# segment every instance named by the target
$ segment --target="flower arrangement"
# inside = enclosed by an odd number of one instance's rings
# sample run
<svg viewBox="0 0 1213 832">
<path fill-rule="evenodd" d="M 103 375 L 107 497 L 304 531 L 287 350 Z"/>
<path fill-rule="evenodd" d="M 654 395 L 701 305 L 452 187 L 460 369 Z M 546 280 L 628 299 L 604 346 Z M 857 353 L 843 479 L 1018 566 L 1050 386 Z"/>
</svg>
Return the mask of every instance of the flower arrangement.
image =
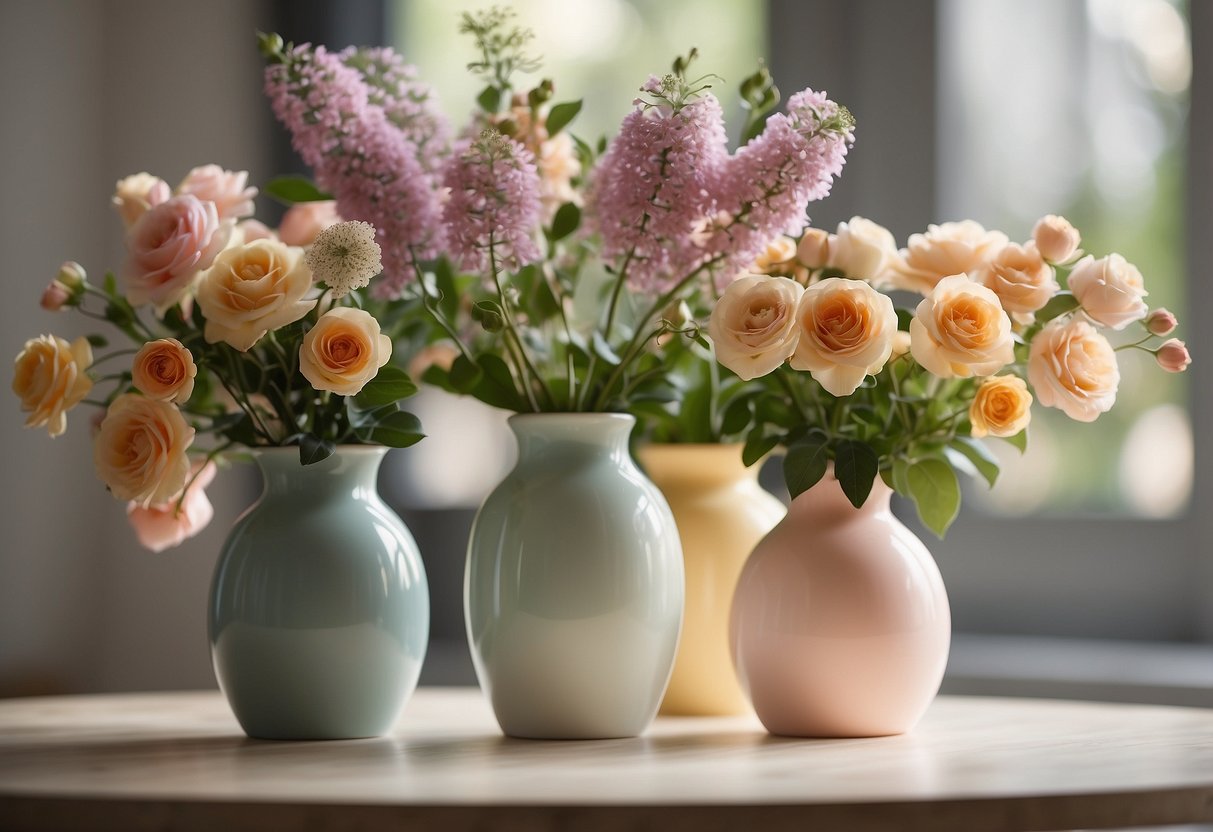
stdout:
<svg viewBox="0 0 1213 832">
<path fill-rule="evenodd" d="M 204 527 L 213 513 L 203 490 L 214 476 L 216 461 L 240 448 L 297 445 L 303 465 L 328 457 L 339 443 L 372 443 L 404 448 L 422 437 L 417 419 L 397 404 L 416 390 L 406 372 L 390 365 L 393 342 L 364 304 L 364 288 L 381 269 L 374 228 L 363 222 L 339 222 L 330 205 L 312 204 L 289 210 L 277 233 L 251 218 L 256 188 L 246 186 L 247 174 L 209 165 L 191 170 L 177 188 L 144 172 L 119 181 L 113 202 L 125 226 L 127 258 L 120 269 L 95 286 L 78 264 L 67 262 L 42 294 L 42 307 L 50 312 L 70 309 L 107 324 L 134 344 L 94 357 L 94 351 L 109 347 L 106 337 L 94 333 L 73 342 L 48 334 L 28 341 L 16 359 L 13 385 L 30 427 L 45 428 L 52 438 L 66 432 L 68 412 L 81 403 L 96 406 L 94 457 L 96 473 L 115 497 L 128 503 L 128 514 L 142 543 L 157 551 L 178 544 Z"/>
<path fill-rule="evenodd" d="M 347 49 L 333 54 L 321 46 L 284 44 L 277 35 L 262 36 L 267 93 L 277 118 L 290 130 L 295 148 L 314 171 L 315 184 L 287 179 L 273 185 L 274 192 L 298 199 L 334 198 L 340 215 L 374 223 L 383 252 L 384 275 L 372 290 L 379 297 L 404 301 L 432 318 L 426 381 L 512 411 L 625 411 L 634 404 L 676 398 L 656 343 L 664 339 L 703 340 L 694 321 L 678 313 L 684 298 L 714 295 L 781 234 L 799 234 L 807 222 L 806 206 L 827 194 L 842 169 L 855 126 L 849 112 L 817 91 L 805 90 L 789 98 L 785 113 L 771 114 L 780 97 L 765 69 L 740 85 L 747 116 L 738 150 L 730 152 L 720 103 L 712 91 L 716 78 L 691 74 L 696 52 L 675 61 L 669 73 L 646 80 L 614 139 L 590 145 L 567 130 L 582 107 L 580 100 L 556 103 L 551 79 L 524 90 L 515 75 L 540 67 L 528 50 L 532 34 L 514 25 L 509 11 L 464 14 L 460 30 L 474 39 L 481 57 L 468 68 L 485 82 L 474 113 L 455 136 L 436 109 L 434 94 L 400 58 L 388 49 Z"/>
<path fill-rule="evenodd" d="M 932 225 L 899 249 L 890 231 L 863 217 L 841 223 L 834 234 L 811 228 L 797 241 L 780 241 L 756 267 L 766 273 L 743 276 L 729 285 L 711 311 L 709 332 L 718 360 L 743 381 L 723 417 L 733 431 L 746 433 L 744 457 L 750 465 L 781 444 L 787 450 L 782 469 L 793 497 L 820 481 L 831 463 L 843 491 L 856 507 L 864 503 L 877 476 L 914 502 L 925 525 L 942 536 L 957 514 L 961 498 L 956 470 L 979 474 L 993 485 L 1000 468 L 980 439 L 995 436 L 1024 449 L 1033 402 L 1060 410 L 1076 421 L 1091 422 L 1114 405 L 1120 379 L 1117 351 L 1148 351 L 1165 372 L 1182 372 L 1191 361 L 1184 343 L 1170 336 L 1178 326 L 1175 316 L 1165 309 L 1148 309 L 1142 273 L 1119 255 L 1081 256 L 1079 232 L 1064 218 L 1050 214 L 1038 222 L 1028 243 L 1011 243 L 1006 235 L 969 221 Z M 1135 324 L 1138 335 L 1114 348 L 1106 333 L 1124 331 Z"/>
</svg>

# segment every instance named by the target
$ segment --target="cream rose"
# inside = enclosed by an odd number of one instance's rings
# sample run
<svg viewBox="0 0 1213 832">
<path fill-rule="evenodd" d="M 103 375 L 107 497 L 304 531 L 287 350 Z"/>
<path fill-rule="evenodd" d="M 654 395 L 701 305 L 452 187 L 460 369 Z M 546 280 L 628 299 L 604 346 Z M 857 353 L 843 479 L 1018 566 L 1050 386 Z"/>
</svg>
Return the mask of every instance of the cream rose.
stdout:
<svg viewBox="0 0 1213 832">
<path fill-rule="evenodd" d="M 304 247 L 310 245 L 323 230 L 342 221 L 336 209 L 336 202 L 327 200 L 297 203 L 286 211 L 278 228 L 279 240 L 288 245 Z"/>
<path fill-rule="evenodd" d="M 304 337 L 300 350 L 300 370 L 315 389 L 347 396 L 357 395 L 391 357 L 392 341 L 381 333 L 378 321 L 366 311 L 347 307 L 337 307 L 324 314 Z"/>
<path fill-rule="evenodd" d="M 133 359 L 132 382 L 136 389 L 150 398 L 177 403 L 182 403 L 188 400 L 193 391 L 197 370 L 192 354 L 179 340 L 169 338 L 152 341 L 145 344 Z"/>
<path fill-rule="evenodd" d="M 132 501 L 127 508 L 128 519 L 141 545 L 153 552 L 160 552 L 180 544 L 185 540 L 195 535 L 208 525 L 214 514 L 213 507 L 204 491 L 216 474 L 215 463 L 195 463 L 191 471 L 191 478 L 178 506 L 178 494 L 164 502 L 144 507 Z"/>
<path fill-rule="evenodd" d="M 1049 323 L 1032 341 L 1028 366 L 1028 378 L 1041 404 L 1061 410 L 1076 421 L 1091 422 L 1114 405 L 1120 378 L 1115 353 L 1108 341 L 1090 324 L 1080 319 L 1071 319 L 1067 323 L 1059 319 Z"/>
<path fill-rule="evenodd" d="M 808 371 L 828 392 L 837 397 L 850 395 L 861 385 L 866 375 L 879 373 L 891 354 L 897 329 L 896 315 L 891 299 L 863 281 L 840 278 L 829 278 L 809 287 L 803 294 L 796 315 L 800 335 L 789 364 L 795 369 Z"/>
<path fill-rule="evenodd" d="M 959 274 L 943 278 L 918 306 L 910 325 L 911 351 L 916 361 L 936 376 L 947 378 L 991 375 L 1014 360 L 1014 353 L 1010 320 L 993 291 Z"/>
<path fill-rule="evenodd" d="M 125 294 L 130 303 L 136 306 L 152 304 L 160 313 L 188 296 L 200 271 L 209 267 L 228 241 L 231 231 L 231 223 L 220 223 L 214 203 L 201 201 L 192 195 L 181 195 L 158 204 L 143 214 L 127 233 L 127 257 L 122 273 Z"/>
<path fill-rule="evenodd" d="M 796 263 L 797 248 L 796 243 L 790 238 L 781 235 L 770 242 L 763 251 L 757 257 L 752 267 L 754 273 L 783 276 L 793 276 L 800 266 Z"/>
<path fill-rule="evenodd" d="M 974 220 L 928 225 L 928 232 L 911 235 L 897 267 L 894 283 L 897 287 L 926 294 L 944 277 L 977 271 L 993 259 L 1008 242 L 1006 235 L 996 231 L 988 231 Z"/>
<path fill-rule="evenodd" d="M 717 360 L 746 381 L 772 372 L 795 351 L 798 334 L 796 323 L 796 310 L 805 288 L 789 278 L 754 275 L 749 275 L 736 280 L 729 285 L 712 311 L 708 331 L 714 346 Z"/>
<path fill-rule="evenodd" d="M 1097 260 L 1089 255 L 1078 261 L 1069 277 L 1069 287 L 1085 313 L 1097 323 L 1118 330 L 1146 316 L 1148 309 L 1143 299 L 1147 294 L 1141 272 L 1117 253 Z"/>
<path fill-rule="evenodd" d="M 117 183 L 115 193 L 111 200 L 123 221 L 124 225 L 129 228 L 145 213 L 151 208 L 168 200 L 172 195 L 168 184 L 163 180 L 148 173 L 142 172 L 124 178 Z"/>
<path fill-rule="evenodd" d="M 899 254 L 893 234 L 881 225 L 862 217 L 853 217 L 847 222 L 840 223 L 836 232 L 829 240 L 827 265 L 841 271 L 849 278 L 877 282 L 881 281 L 899 260 Z"/>
<path fill-rule="evenodd" d="M 980 438 L 989 435 L 997 437 L 1008 437 L 1016 435 L 1028 426 L 1031 416 L 1032 397 L 1024 380 L 1016 376 L 994 376 L 984 380 L 978 389 L 970 408 L 971 436 Z"/>
<path fill-rule="evenodd" d="M 1033 228 L 1033 239 L 1042 257 L 1048 262 L 1056 264 L 1066 264 L 1079 253 L 1080 235 L 1077 229 L 1065 218 L 1057 215 L 1047 215 L 1039 220 Z"/>
<path fill-rule="evenodd" d="M 828 261 L 830 234 L 823 229 L 809 227 L 805 230 L 797 246 L 797 259 L 801 264 L 810 269 L 816 269 L 824 267 Z"/>
<path fill-rule="evenodd" d="M 1032 242 L 1024 246 L 1011 244 L 1002 249 L 996 257 L 972 275 L 973 279 L 990 289 L 997 295 L 1004 309 L 1009 313 L 1024 315 L 1034 313 L 1044 307 L 1060 289 L 1053 270 L 1043 259 Z"/>
<path fill-rule="evenodd" d="M 199 281 L 197 300 L 206 323 L 204 334 L 207 343 L 222 341 L 243 352 L 248 350 L 265 334 L 302 318 L 316 305 L 316 300 L 305 299 L 313 284 L 311 272 L 302 261 L 302 250 L 284 245 L 274 240 L 262 239 L 223 251 Z"/>
<path fill-rule="evenodd" d="M 178 187 L 177 192 L 181 194 L 192 194 L 201 200 L 213 202 L 217 209 L 220 220 L 233 220 L 251 216 L 254 212 L 254 199 L 258 191 L 256 187 L 246 186 L 248 175 L 247 171 L 232 172 L 214 164 L 210 164 L 192 169 Z"/>
<path fill-rule="evenodd" d="M 51 437 L 59 436 L 66 431 L 66 413 L 86 397 L 94 384 L 86 372 L 93 360 L 91 348 L 87 340 L 82 337 L 69 344 L 65 339 L 52 335 L 45 335 L 27 341 L 16 359 L 12 390 L 20 398 L 22 411 L 27 412 L 26 427 L 45 427 Z"/>
<path fill-rule="evenodd" d="M 132 501 L 142 506 L 165 502 L 182 491 L 190 474 L 190 462 L 187 453 L 195 434 L 175 405 L 128 392 L 117 397 L 109 407 L 94 442 L 94 462 L 97 475 L 117 499 Z"/>
</svg>

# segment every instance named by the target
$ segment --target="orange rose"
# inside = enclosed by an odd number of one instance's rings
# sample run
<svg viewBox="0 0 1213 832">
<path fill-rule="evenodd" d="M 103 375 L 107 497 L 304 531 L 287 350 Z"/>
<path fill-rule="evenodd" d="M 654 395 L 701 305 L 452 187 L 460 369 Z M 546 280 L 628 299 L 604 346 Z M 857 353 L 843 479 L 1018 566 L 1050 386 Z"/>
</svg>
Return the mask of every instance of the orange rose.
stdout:
<svg viewBox="0 0 1213 832">
<path fill-rule="evenodd" d="M 16 359 L 12 390 L 21 400 L 22 411 L 29 413 L 25 423 L 26 427 L 46 427 L 49 435 L 53 437 L 63 434 L 66 429 L 66 413 L 88 395 L 93 383 L 85 371 L 92 363 L 92 352 L 86 338 L 79 338 L 70 345 L 64 339 L 51 335 L 44 335 L 26 342 L 23 349 Z"/>
<path fill-rule="evenodd" d="M 863 281 L 840 278 L 829 278 L 807 288 L 796 311 L 800 335 L 790 363 L 793 368 L 807 371 L 829 392 L 836 397 L 851 395 L 868 375 L 880 372 L 892 352 L 897 326 L 896 314 L 891 299 Z"/>
<path fill-rule="evenodd" d="M 180 493 L 186 484 L 191 468 L 187 453 L 195 434 L 175 405 L 136 394 L 129 393 L 118 396 L 110 406 L 94 441 L 94 460 L 96 473 L 117 499 L 132 501 L 142 506 L 164 502 Z"/>
<path fill-rule="evenodd" d="M 1052 269 L 1044 260 L 1032 242 L 1024 246 L 1009 244 L 991 261 L 973 275 L 974 279 L 994 292 L 1007 312 L 1025 315 L 1042 309 L 1060 289 Z"/>
<path fill-rule="evenodd" d="M 363 310 L 346 307 L 337 307 L 324 314 L 304 337 L 300 350 L 300 370 L 316 390 L 332 392 L 344 396 L 355 396 L 389 359 L 392 351 L 391 339 L 380 333 L 379 321 Z"/>
<path fill-rule="evenodd" d="M 991 375 L 1013 361 L 1014 357 L 1011 323 L 998 298 L 991 290 L 959 274 L 944 278 L 918 306 L 910 325 L 911 351 L 916 361 L 936 376 L 947 378 Z"/>
<path fill-rule="evenodd" d="M 150 398 L 177 403 L 182 403 L 188 400 L 193 391 L 197 369 L 191 353 L 181 342 L 170 338 L 148 342 L 137 353 L 133 362 L 132 381 L 135 388 Z"/>
<path fill-rule="evenodd" d="M 926 233 L 913 234 L 909 238 L 901 260 L 896 265 L 897 275 L 891 280 L 897 288 L 927 294 L 943 277 L 976 271 L 992 260 L 1008 242 L 1006 235 L 996 231 L 988 231 L 977 222 L 966 220 L 929 226 Z"/>
<path fill-rule="evenodd" d="M 970 408 L 971 435 L 978 438 L 990 435 L 997 437 L 1009 437 L 1018 434 L 1029 424 L 1031 417 L 1030 407 L 1033 399 L 1024 380 L 1015 376 L 994 376 L 984 380 L 978 389 Z"/>
</svg>

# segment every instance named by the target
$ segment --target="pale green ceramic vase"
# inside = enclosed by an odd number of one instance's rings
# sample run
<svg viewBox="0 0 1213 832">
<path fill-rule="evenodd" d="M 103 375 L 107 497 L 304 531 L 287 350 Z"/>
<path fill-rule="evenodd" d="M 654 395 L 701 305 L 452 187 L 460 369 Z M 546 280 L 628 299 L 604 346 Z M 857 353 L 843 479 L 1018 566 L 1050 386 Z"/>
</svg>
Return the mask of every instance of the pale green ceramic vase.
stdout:
<svg viewBox="0 0 1213 832">
<path fill-rule="evenodd" d="M 634 464 L 627 448 L 634 417 L 620 414 L 540 414 L 514 416 L 509 420 L 520 450 L 516 467 L 483 503 L 472 528 L 465 579 L 465 616 L 476 672 L 505 734 L 525 738 L 581 739 L 636 736 L 649 725 L 656 713 L 671 672 L 681 625 L 684 595 L 682 557 L 676 525 L 664 497 Z"/>
<path fill-rule="evenodd" d="M 253 452 L 265 480 L 261 498 L 237 520 L 220 554 L 211 590 L 208 625 L 215 675 L 244 731 L 252 737 L 275 739 L 334 739 L 378 736 L 389 732 L 416 686 L 428 641 L 430 596 L 416 543 L 400 519 L 377 495 L 377 471 L 387 449 L 376 446 L 341 446 L 329 459 L 302 467 L 297 448 L 262 449 Z"/>
</svg>

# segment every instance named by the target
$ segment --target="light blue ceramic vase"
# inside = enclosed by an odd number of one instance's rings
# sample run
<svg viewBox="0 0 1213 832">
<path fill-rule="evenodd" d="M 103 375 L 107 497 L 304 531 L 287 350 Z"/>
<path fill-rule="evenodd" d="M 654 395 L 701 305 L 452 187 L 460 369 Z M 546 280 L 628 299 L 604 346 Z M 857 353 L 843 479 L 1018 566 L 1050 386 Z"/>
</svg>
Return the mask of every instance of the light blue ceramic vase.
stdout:
<svg viewBox="0 0 1213 832">
<path fill-rule="evenodd" d="M 221 552 L 212 585 L 208 621 L 215 675 L 244 731 L 252 737 L 275 739 L 333 739 L 378 736 L 389 732 L 416 686 L 429 637 L 429 597 L 424 569 L 415 542 L 401 520 L 377 495 L 377 471 L 387 449 L 376 446 L 341 446 L 331 457 L 310 466 L 300 465 L 297 447 L 264 449 L 253 452 L 265 480 L 261 499 L 237 520 Z"/>
<path fill-rule="evenodd" d="M 505 734 L 526 738 L 582 739 L 636 736 L 653 720 L 670 676 L 682 620 L 684 589 L 682 555 L 676 526 L 665 498 L 634 464 L 627 448 L 634 417 L 620 414 L 539 414 L 513 416 L 509 422 L 520 447 L 518 464 L 485 501 L 473 523 L 465 580 L 465 616 L 476 672 Z"/>
</svg>

